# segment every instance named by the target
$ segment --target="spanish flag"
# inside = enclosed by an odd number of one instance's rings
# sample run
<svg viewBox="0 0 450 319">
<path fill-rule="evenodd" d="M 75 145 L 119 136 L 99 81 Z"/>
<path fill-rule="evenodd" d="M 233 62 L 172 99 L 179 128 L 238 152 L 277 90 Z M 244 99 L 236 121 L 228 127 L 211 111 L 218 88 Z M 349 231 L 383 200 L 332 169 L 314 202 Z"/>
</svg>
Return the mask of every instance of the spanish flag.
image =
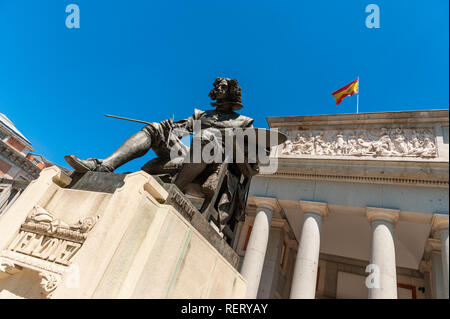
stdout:
<svg viewBox="0 0 450 319">
<path fill-rule="evenodd" d="M 343 87 L 332 93 L 333 96 L 336 100 L 336 105 L 338 105 L 345 98 L 343 97 L 351 96 L 355 93 L 358 94 L 359 84 L 359 78 L 351 82 Z"/>
</svg>

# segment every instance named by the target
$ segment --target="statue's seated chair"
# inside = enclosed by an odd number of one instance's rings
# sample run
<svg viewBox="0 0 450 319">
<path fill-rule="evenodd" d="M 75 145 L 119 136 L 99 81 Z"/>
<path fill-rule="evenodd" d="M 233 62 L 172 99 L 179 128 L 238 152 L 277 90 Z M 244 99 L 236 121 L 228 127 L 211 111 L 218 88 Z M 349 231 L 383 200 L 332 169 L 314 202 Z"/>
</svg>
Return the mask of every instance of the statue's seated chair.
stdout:
<svg viewBox="0 0 450 319">
<path fill-rule="evenodd" d="M 232 244 L 239 219 L 243 216 L 250 184 L 251 177 L 258 172 L 251 164 L 245 163 L 230 163 L 224 162 L 208 164 L 202 173 L 187 186 L 185 193 L 204 200 L 200 211 L 208 221 L 213 221 L 225 236 L 228 243 Z M 181 169 L 183 164 L 183 156 L 172 160 L 169 158 L 155 158 L 146 163 L 142 168 L 142 170 L 152 175 L 158 176 L 163 182 L 172 183 L 178 173 Z"/>
</svg>

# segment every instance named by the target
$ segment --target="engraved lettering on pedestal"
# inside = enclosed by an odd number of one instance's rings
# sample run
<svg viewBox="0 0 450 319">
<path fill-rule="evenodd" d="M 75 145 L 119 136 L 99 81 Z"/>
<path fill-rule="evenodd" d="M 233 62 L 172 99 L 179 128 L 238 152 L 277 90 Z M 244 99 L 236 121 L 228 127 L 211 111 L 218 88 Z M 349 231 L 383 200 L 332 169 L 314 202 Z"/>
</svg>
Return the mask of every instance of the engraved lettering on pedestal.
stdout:
<svg viewBox="0 0 450 319">
<path fill-rule="evenodd" d="M 184 217 L 190 221 L 193 217 L 195 213 L 196 209 L 182 194 L 178 192 L 174 189 L 171 189 L 169 193 L 168 199 L 166 200 L 166 204 L 171 205 L 173 205 L 183 216 Z"/>
<path fill-rule="evenodd" d="M 44 297 L 49 298 L 60 280 L 62 275 L 70 264 L 72 259 L 81 247 L 87 237 L 87 233 L 94 227 L 100 216 L 90 216 L 80 219 L 77 223 L 70 225 L 56 218 L 49 212 L 40 206 L 36 205 L 21 226 L 20 230 L 9 246 L 7 250 L 3 250 L 0 255 L 0 274 L 5 273 L 12 274 L 24 267 L 38 272 L 42 279 L 41 283 L 42 293 Z"/>
<path fill-rule="evenodd" d="M 56 256 L 56 262 L 62 264 L 69 265 L 72 257 L 74 256 L 77 251 L 81 248 L 81 244 L 75 243 L 65 242 L 65 244 L 61 246 L 61 248 Z"/>
<path fill-rule="evenodd" d="M 45 260 L 47 259 L 51 261 L 55 260 L 50 258 L 49 258 L 54 252 L 61 245 L 62 241 L 58 238 L 46 237 L 42 235 L 38 235 L 42 237 L 42 240 L 32 252 L 31 255 Z"/>
<path fill-rule="evenodd" d="M 33 249 L 34 241 L 35 238 L 37 234 L 33 233 L 25 233 L 21 240 L 18 244 L 13 250 L 20 252 L 24 254 L 29 255 Z"/>
</svg>

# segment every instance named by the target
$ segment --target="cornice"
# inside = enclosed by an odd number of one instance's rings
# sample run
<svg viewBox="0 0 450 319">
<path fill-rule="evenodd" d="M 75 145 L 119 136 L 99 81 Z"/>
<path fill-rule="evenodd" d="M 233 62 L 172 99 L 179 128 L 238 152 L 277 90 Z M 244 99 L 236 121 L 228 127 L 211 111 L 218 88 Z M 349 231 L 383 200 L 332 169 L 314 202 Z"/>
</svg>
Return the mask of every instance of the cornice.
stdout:
<svg viewBox="0 0 450 319">
<path fill-rule="evenodd" d="M 279 161 L 279 166 L 276 172 L 272 174 L 260 174 L 254 177 L 271 178 L 330 181 L 372 184 L 390 184 L 406 186 L 413 186 L 441 188 L 449 188 L 448 163 L 428 165 L 424 166 L 407 165 L 407 169 L 401 163 L 377 163 L 373 166 L 372 163 L 343 161 L 337 162 L 333 161 L 311 160 L 307 160 L 303 161 L 297 160 L 295 165 L 289 165 L 283 161 Z"/>
<path fill-rule="evenodd" d="M 296 127 L 300 128 L 314 126 L 320 127 L 342 125 L 364 125 L 375 124 L 380 125 L 393 124 L 412 124 L 435 123 L 448 123 L 449 110 L 427 110 L 425 111 L 410 111 L 388 112 L 364 113 L 343 114 L 323 115 L 301 116 L 270 117 L 266 118 L 270 128 L 283 127 L 287 128 Z"/>
<path fill-rule="evenodd" d="M 0 126 L 0 130 L 2 130 L 5 134 L 18 140 L 22 143 L 28 148 L 33 151 L 31 144 L 32 143 L 25 138 L 19 135 L 15 132 L 12 130 L 0 120 L 1 125 Z"/>
<path fill-rule="evenodd" d="M 0 140 L 0 153 L 14 163 L 31 175 L 35 178 L 37 178 L 41 170 L 24 156 L 20 153 L 12 148 L 7 144 L 4 142 Z"/>
<path fill-rule="evenodd" d="M 440 188 L 449 188 L 449 181 L 427 180 L 409 179 L 399 178 L 381 177 L 359 176 L 336 175 L 320 174 L 312 174 L 293 172 L 279 172 L 269 175 L 258 175 L 261 177 L 282 178 L 293 179 L 291 178 L 306 180 L 334 181 L 343 182 L 357 183 L 370 184 L 392 184 L 406 186 L 437 187 Z"/>
<path fill-rule="evenodd" d="M 21 181 L 12 179 L 0 178 L 0 185 L 2 184 L 11 185 L 13 188 L 24 189 L 28 186 L 29 182 L 27 181 Z"/>
</svg>

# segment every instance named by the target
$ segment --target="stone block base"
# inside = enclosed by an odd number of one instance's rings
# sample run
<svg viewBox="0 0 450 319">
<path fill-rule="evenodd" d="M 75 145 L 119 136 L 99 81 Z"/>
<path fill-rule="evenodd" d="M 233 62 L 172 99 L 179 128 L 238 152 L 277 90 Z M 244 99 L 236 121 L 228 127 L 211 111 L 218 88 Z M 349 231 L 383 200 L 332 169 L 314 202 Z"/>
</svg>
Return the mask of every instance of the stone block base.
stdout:
<svg viewBox="0 0 450 319">
<path fill-rule="evenodd" d="M 244 298 L 246 289 L 246 281 L 223 255 L 188 221 L 171 205 L 165 205 L 168 193 L 153 177 L 142 171 L 126 175 L 116 189 L 110 191 L 105 189 L 101 192 L 89 190 L 79 181 L 74 182 L 54 166 L 42 171 L 40 177 L 32 182 L 10 209 L 0 217 L 0 298 Z M 75 183 L 78 187 L 66 188 Z"/>
</svg>

